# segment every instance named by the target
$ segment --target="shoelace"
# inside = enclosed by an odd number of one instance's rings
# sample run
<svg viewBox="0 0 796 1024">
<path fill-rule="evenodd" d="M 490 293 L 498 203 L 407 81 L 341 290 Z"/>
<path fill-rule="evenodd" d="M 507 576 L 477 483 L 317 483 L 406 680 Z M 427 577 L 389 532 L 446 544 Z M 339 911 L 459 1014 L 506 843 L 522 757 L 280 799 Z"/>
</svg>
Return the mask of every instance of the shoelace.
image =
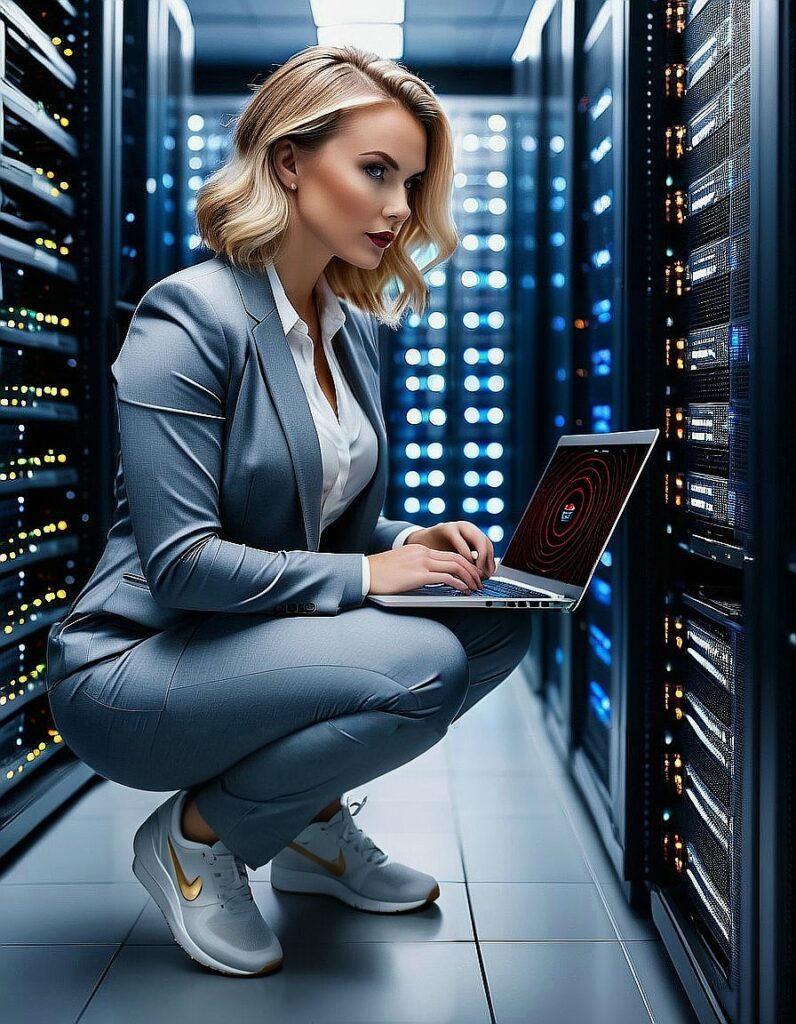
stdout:
<svg viewBox="0 0 796 1024">
<path fill-rule="evenodd" d="M 232 853 L 218 855 L 211 852 L 203 855 L 209 864 L 218 864 L 221 870 L 212 872 L 218 880 L 218 891 L 225 907 L 236 913 L 247 911 L 253 901 L 246 864 L 240 856 Z"/>
<path fill-rule="evenodd" d="M 343 804 L 343 828 L 341 834 L 341 839 L 346 842 L 350 842 L 354 849 L 361 854 L 367 862 L 375 862 L 381 863 L 389 857 L 383 850 L 374 843 L 372 839 L 353 823 L 353 817 L 357 815 L 367 801 L 367 794 L 362 801 L 355 801 L 353 805 L 349 802 Z M 351 811 L 351 806 L 355 806 L 357 810 Z M 379 853 L 382 857 L 377 860 Z"/>
</svg>

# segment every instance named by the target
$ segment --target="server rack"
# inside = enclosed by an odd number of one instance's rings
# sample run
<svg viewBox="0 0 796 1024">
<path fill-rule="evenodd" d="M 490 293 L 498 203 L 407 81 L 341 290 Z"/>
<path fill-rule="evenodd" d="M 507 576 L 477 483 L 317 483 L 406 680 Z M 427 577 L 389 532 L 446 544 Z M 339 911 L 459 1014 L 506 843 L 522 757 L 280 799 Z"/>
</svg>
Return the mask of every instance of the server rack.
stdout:
<svg viewBox="0 0 796 1024">
<path fill-rule="evenodd" d="M 538 79 L 541 71 L 538 62 L 525 61 L 514 68 L 515 93 L 527 98 L 528 108 L 521 143 L 516 152 L 514 181 L 515 237 L 517 252 L 517 285 L 522 291 L 522 307 L 519 312 L 520 347 L 525 354 L 524 380 L 531 381 L 537 377 L 539 351 L 536 340 L 540 295 L 539 282 L 543 264 L 537 227 L 544 203 L 542 195 L 542 171 L 544 164 L 541 148 L 542 144 Z M 536 693 L 542 694 L 545 688 L 544 673 L 541 668 L 543 653 L 546 648 L 541 621 L 534 626 L 526 667 L 527 682 Z M 533 461 L 540 446 L 538 438 L 543 428 L 544 417 L 534 403 L 526 411 L 530 445 L 526 460 L 535 480 L 538 471 Z M 534 487 L 531 479 L 529 488 Z"/>
<path fill-rule="evenodd" d="M 147 289 L 156 281 L 186 265 L 181 239 L 182 213 L 185 199 L 184 156 L 186 148 L 185 111 L 193 86 L 194 30 L 185 0 L 123 0 L 116 8 L 113 48 L 118 71 L 112 118 L 107 128 L 113 147 L 112 175 L 111 260 L 108 266 L 108 282 L 114 305 L 110 362 L 118 351 L 126 335 L 134 310 Z M 113 480 L 115 455 L 119 446 L 117 433 L 108 438 L 107 479 Z"/>
<path fill-rule="evenodd" d="M 453 194 L 453 214 L 461 239 L 460 247 L 445 263 L 428 272 L 429 303 L 424 315 L 408 314 L 384 362 L 392 368 L 385 402 L 392 446 L 390 483 L 385 504 L 387 516 L 413 519 L 425 525 L 463 517 L 479 526 L 492 542 L 499 557 L 527 501 L 528 467 L 523 464 L 517 429 L 522 422 L 526 395 L 513 385 L 522 327 L 520 316 L 526 302 L 521 289 L 515 289 L 520 262 L 515 244 L 512 180 L 518 139 L 527 135 L 522 126 L 531 114 L 525 102 L 519 99 L 440 96 L 454 131 L 456 171 Z"/>
<path fill-rule="evenodd" d="M 115 17 L 110 4 L 45 0 L 34 5 L 2 0 L 0 11 L 0 355 L 2 370 L 0 389 L 0 502 L 4 527 L 0 555 L 0 585 L 4 601 L 4 626 L 0 649 L 0 854 L 4 854 L 93 775 L 67 750 L 52 720 L 46 695 L 46 638 L 49 625 L 62 615 L 97 552 L 99 541 L 100 482 L 94 470 L 97 442 L 95 432 L 108 433 L 109 417 L 103 418 L 103 384 L 99 372 L 110 298 L 101 270 L 111 255 L 94 208 L 107 208 L 109 187 L 108 106 L 113 80 L 109 46 Z"/>
<path fill-rule="evenodd" d="M 645 236 L 637 219 L 634 126 L 641 114 L 643 51 L 632 43 L 641 14 L 638 5 L 596 1 L 575 5 L 574 25 L 573 94 L 575 155 L 572 186 L 574 231 L 572 248 L 573 404 L 577 429 L 594 432 L 662 426 L 648 397 L 652 364 L 649 347 L 639 340 L 644 327 L 637 301 L 648 285 L 638 250 Z M 660 455 L 656 449 L 597 568 L 577 621 L 573 623 L 571 691 L 572 738 L 570 759 L 573 775 L 586 799 L 627 898 L 642 909 L 649 901 L 644 883 L 644 834 L 640 827 L 646 798 L 636 765 L 644 762 L 644 699 L 650 672 L 651 625 L 659 588 L 656 578 L 653 481 Z"/>
<path fill-rule="evenodd" d="M 638 494 L 646 512 L 623 537 L 622 574 L 617 581 L 624 666 L 618 691 L 626 711 L 616 739 L 625 744 L 625 764 L 610 778 L 610 820 L 632 880 L 647 879 L 653 917 L 701 1021 L 778 1022 L 793 1012 L 791 920 L 794 896 L 787 850 L 793 824 L 792 764 L 794 632 L 793 352 L 789 332 L 793 311 L 792 257 L 793 205 L 790 183 L 793 149 L 794 32 L 788 5 L 731 0 L 650 1 L 639 5 L 578 4 L 575 38 L 598 40 L 594 25 L 609 14 L 617 28 L 610 59 L 623 68 L 614 95 L 618 144 L 623 148 L 617 209 L 625 226 L 624 237 L 613 236 L 624 261 L 615 281 L 622 323 L 614 334 L 612 373 L 619 371 L 612 394 L 617 408 L 665 433 Z M 573 320 L 593 312 L 592 267 L 577 255 L 602 251 L 590 243 L 588 180 L 578 160 L 571 181 L 577 220 L 573 241 Z M 580 347 L 589 325 L 576 326 L 574 409 L 588 408 L 589 347 Z M 572 705 L 577 711 L 583 648 L 573 643 Z M 574 89 L 587 113 L 594 95 L 588 59 L 582 66 L 584 87 Z M 628 765 L 643 765 L 643 805 L 634 819 L 629 810 L 640 805 Z M 613 787 L 624 779 L 624 812 Z M 600 144 L 575 129 L 585 148 Z M 542 31 L 538 60 L 549 60 Z M 574 714 L 572 746 L 581 736 Z M 588 750 L 593 775 L 595 748 Z"/>
<path fill-rule="evenodd" d="M 627 126 L 644 62 L 629 43 L 630 19 L 638 17 L 638 9 L 612 0 L 577 3 L 558 0 L 539 29 L 539 45 L 529 61 L 540 70 L 517 78 L 517 87 L 540 89 L 543 145 L 542 198 L 538 223 L 540 282 L 538 330 L 540 382 L 535 394 L 545 420 L 547 453 L 561 433 L 584 433 L 658 426 L 658 418 L 647 400 L 650 364 L 640 345 L 628 345 L 629 324 L 637 325 L 636 297 L 647 287 L 638 255 L 639 233 L 626 231 L 625 208 L 636 187 L 628 174 Z M 597 569 L 580 611 L 573 616 L 543 618 L 544 642 L 540 652 L 547 723 L 585 798 L 628 898 L 643 904 L 648 897 L 643 884 L 644 835 L 637 828 L 646 804 L 638 773 L 628 771 L 628 765 L 641 763 L 644 753 L 644 695 L 647 682 L 651 600 L 657 589 L 646 568 L 643 583 L 634 567 L 654 565 L 650 505 L 655 453 Z"/>
<path fill-rule="evenodd" d="M 789 744 L 793 719 L 792 670 L 793 421 L 786 397 L 794 368 L 789 333 L 793 294 L 789 277 L 792 213 L 789 183 L 792 149 L 793 25 L 783 4 L 752 4 L 745 0 L 693 0 L 648 6 L 648 43 L 655 55 L 647 84 L 657 113 L 651 120 L 647 150 L 655 181 L 649 195 L 658 223 L 660 294 L 651 300 L 666 364 L 659 391 L 666 422 L 664 631 L 657 707 L 650 707 L 650 857 L 653 917 L 702 1021 L 771 1022 L 786 1019 L 793 1006 L 788 974 L 792 888 L 785 847 L 793 824 Z"/>
<path fill-rule="evenodd" d="M 615 3 L 592 0 L 577 6 L 574 29 L 574 87 L 576 160 L 573 193 L 575 231 L 572 248 L 574 349 L 573 401 L 578 413 L 578 424 L 587 433 L 613 430 L 628 411 L 618 408 L 620 317 L 618 286 L 622 271 L 621 227 L 622 191 L 622 23 Z M 619 663 L 623 641 L 618 620 L 623 595 L 617 586 L 615 559 L 623 524 L 619 526 L 587 592 L 577 624 L 579 656 L 572 683 L 573 741 L 573 769 L 617 866 L 620 877 L 624 877 L 623 857 L 615 836 L 622 810 L 614 806 L 623 777 L 619 755 L 623 741 Z"/>
<path fill-rule="evenodd" d="M 184 126 L 187 133 L 182 172 L 184 179 L 181 232 L 181 257 L 184 265 L 190 265 L 208 259 L 211 253 L 201 245 L 195 222 L 196 194 L 209 176 L 229 159 L 232 148 L 234 119 L 251 97 L 232 95 L 195 95 L 186 102 Z"/>
<path fill-rule="evenodd" d="M 750 305 L 752 223 L 751 90 L 755 63 L 750 46 L 750 3 L 746 0 L 692 0 L 652 11 L 651 30 L 662 34 L 663 61 L 654 69 L 650 89 L 659 99 L 663 113 L 663 187 L 652 192 L 665 211 L 662 234 L 663 284 L 659 336 L 666 353 L 663 400 L 667 465 L 663 480 L 667 527 L 663 669 L 651 764 L 656 791 L 652 814 L 653 915 L 702 1020 L 753 1020 L 756 835 L 756 693 L 760 683 L 751 670 L 745 576 L 756 547 L 750 507 L 750 352 L 758 343 Z"/>
<path fill-rule="evenodd" d="M 147 20 L 145 50 L 147 57 L 147 167 L 146 192 L 148 197 L 146 243 L 149 284 L 185 266 L 180 243 L 182 210 L 184 201 L 184 156 L 187 141 L 186 122 L 186 106 L 193 89 L 194 28 L 185 0 L 151 0 L 144 9 Z"/>
<path fill-rule="evenodd" d="M 544 387 L 535 388 L 535 416 L 538 423 L 537 441 L 532 449 L 537 479 L 562 433 L 584 432 L 573 403 L 573 350 L 571 246 L 574 227 L 572 201 L 574 122 L 572 98 L 574 2 L 563 0 L 554 7 L 541 31 L 540 50 L 543 59 L 529 62 L 525 93 L 542 97 L 539 118 L 539 176 L 540 196 L 537 225 L 525 225 L 523 230 L 538 233 L 538 278 L 537 319 L 533 333 L 535 345 L 535 373 L 529 379 L 544 381 Z M 533 650 L 547 709 L 549 728 L 562 756 L 568 757 L 572 741 L 572 655 L 575 637 L 570 616 L 540 615 L 535 623 Z"/>
<path fill-rule="evenodd" d="M 179 266 L 159 253 L 147 263 L 145 252 L 152 230 L 168 231 L 169 162 L 177 159 L 179 135 L 170 131 L 180 99 L 169 90 L 184 89 L 192 33 L 186 7 L 179 0 L 115 3 L 110 0 L 45 0 L 35 6 L 4 0 L 0 4 L 0 258 L 0 387 L 0 496 L 7 539 L 0 548 L 0 582 L 6 601 L 6 627 L 0 646 L 0 785 L 0 856 L 12 848 L 95 774 L 69 752 L 53 724 L 46 695 L 46 635 L 51 623 L 63 617 L 96 563 L 110 524 L 116 435 L 109 367 L 137 302 L 154 278 Z M 147 117 L 152 111 L 167 111 L 157 119 L 159 147 L 146 146 Z M 149 52 L 147 76 L 140 73 L 140 53 L 154 39 L 163 41 Z"/>
</svg>

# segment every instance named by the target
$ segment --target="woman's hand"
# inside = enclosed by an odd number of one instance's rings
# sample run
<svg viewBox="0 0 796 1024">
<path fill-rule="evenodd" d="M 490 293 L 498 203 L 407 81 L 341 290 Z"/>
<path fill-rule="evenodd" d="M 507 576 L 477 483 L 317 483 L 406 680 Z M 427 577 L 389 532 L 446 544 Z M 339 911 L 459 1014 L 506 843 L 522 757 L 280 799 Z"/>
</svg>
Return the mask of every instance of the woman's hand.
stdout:
<svg viewBox="0 0 796 1024">
<path fill-rule="evenodd" d="M 402 547 L 368 556 L 371 582 L 369 594 L 396 594 L 430 584 L 443 583 L 465 592 L 480 588 L 481 580 L 492 575 L 496 568 L 492 543 L 479 528 L 465 521 L 455 521 L 441 524 L 413 532 Z"/>
</svg>

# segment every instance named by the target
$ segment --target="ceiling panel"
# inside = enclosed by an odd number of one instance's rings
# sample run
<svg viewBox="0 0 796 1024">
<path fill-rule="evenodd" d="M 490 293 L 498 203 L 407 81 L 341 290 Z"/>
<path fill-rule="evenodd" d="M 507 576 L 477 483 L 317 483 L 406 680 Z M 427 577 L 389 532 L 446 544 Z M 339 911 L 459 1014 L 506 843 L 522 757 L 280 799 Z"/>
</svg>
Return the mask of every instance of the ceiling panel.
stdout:
<svg viewBox="0 0 796 1024">
<path fill-rule="evenodd" d="M 418 64 L 441 67 L 507 65 L 521 35 L 532 0 L 444 0 L 435 4 L 420 0 L 407 0 L 403 60 L 407 65 Z M 317 38 L 308 0 L 285 2 L 281 0 L 225 0 L 221 14 L 217 0 L 187 0 L 196 29 L 196 58 L 199 63 L 241 64 L 280 64 L 299 50 L 317 43 Z"/>
</svg>

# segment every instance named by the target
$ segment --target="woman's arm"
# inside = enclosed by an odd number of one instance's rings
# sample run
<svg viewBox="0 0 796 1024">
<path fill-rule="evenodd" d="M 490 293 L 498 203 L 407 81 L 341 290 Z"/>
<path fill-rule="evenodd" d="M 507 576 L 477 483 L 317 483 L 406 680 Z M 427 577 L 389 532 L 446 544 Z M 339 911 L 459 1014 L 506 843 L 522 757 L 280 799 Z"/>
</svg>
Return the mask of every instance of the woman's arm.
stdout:
<svg viewBox="0 0 796 1024">
<path fill-rule="evenodd" d="M 145 577 L 155 600 L 163 606 L 206 611 L 279 613 L 287 602 L 325 615 L 362 604 L 362 554 L 304 551 L 268 551 L 222 539 L 219 504 L 226 394 L 230 368 L 228 348 L 222 325 L 211 303 L 191 284 L 166 278 L 149 289 L 138 306 L 126 338 L 111 370 L 114 377 L 123 469 L 133 531 Z"/>
</svg>

